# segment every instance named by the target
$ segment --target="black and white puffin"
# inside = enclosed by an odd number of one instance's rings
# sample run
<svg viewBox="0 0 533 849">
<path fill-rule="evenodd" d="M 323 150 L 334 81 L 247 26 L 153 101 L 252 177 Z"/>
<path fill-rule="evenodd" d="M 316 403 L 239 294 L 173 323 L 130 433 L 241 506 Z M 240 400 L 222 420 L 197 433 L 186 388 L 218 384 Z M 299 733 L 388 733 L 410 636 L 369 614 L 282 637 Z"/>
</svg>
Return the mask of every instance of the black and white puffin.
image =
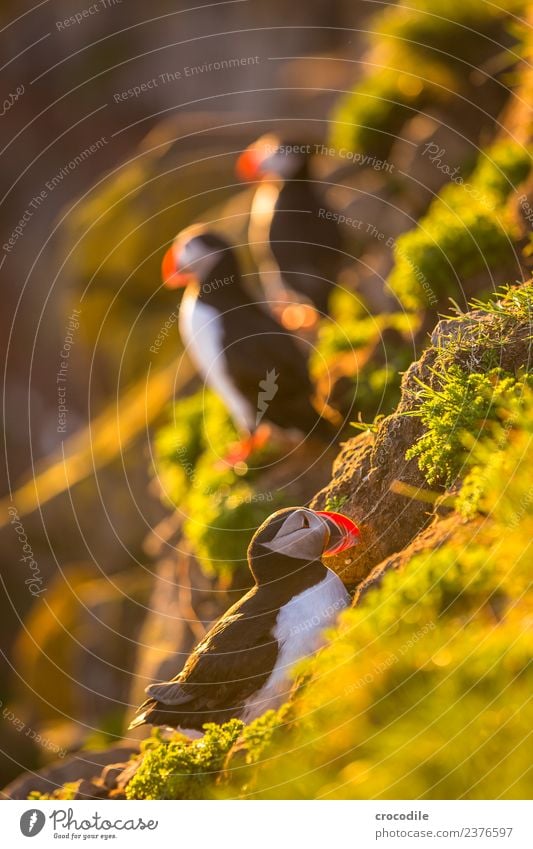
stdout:
<svg viewBox="0 0 533 849">
<path fill-rule="evenodd" d="M 248 549 L 248 561 L 255 583 L 251 590 L 222 616 L 190 655 L 181 672 L 170 681 L 151 685 L 145 689 L 148 696 L 130 725 L 130 729 L 146 723 L 200 731 L 206 722 L 222 723 L 236 717 L 249 722 L 269 709 L 278 707 L 287 699 L 290 687 L 290 670 L 297 661 L 314 653 L 324 642 L 324 630 L 332 625 L 340 611 L 349 605 L 350 598 L 340 578 L 321 562 L 321 558 L 342 552 L 358 543 L 359 530 L 352 520 L 338 513 L 315 511 L 309 508 L 293 507 L 276 511 L 255 532 Z"/>
<path fill-rule="evenodd" d="M 311 176 L 309 167 L 312 146 L 308 144 L 285 143 L 275 135 L 267 135 L 260 138 L 243 152 L 237 162 L 237 176 L 244 181 L 260 181 L 252 203 L 249 230 L 249 241 L 267 297 L 276 303 L 285 298 L 289 303 L 284 309 L 278 310 L 282 323 L 290 329 L 306 328 L 313 325 L 319 317 L 328 314 L 328 302 L 344 260 L 341 231 Z M 292 300 L 308 306 L 307 310 L 298 309 Z"/>
<path fill-rule="evenodd" d="M 306 357 L 294 336 L 278 324 L 268 311 L 252 300 L 243 286 L 235 253 L 223 238 L 195 226 L 180 233 L 164 257 L 162 268 L 163 281 L 168 288 L 186 287 L 180 308 L 179 323 L 181 336 L 189 354 L 208 385 L 222 398 L 243 438 L 240 449 L 233 459 L 244 461 L 253 449 L 265 441 L 269 425 L 273 425 L 285 432 L 293 432 L 325 441 L 333 440 L 336 432 L 330 422 L 320 416 L 312 403 L 314 389 L 308 374 Z"/>
</svg>

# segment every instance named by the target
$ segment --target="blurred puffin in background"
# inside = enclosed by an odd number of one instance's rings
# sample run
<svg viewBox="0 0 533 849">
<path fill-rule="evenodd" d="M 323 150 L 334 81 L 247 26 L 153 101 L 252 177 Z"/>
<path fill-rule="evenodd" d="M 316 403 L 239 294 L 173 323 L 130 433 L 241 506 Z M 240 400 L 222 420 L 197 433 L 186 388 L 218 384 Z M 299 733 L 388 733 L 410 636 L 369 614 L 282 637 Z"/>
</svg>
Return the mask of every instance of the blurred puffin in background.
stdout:
<svg viewBox="0 0 533 849">
<path fill-rule="evenodd" d="M 282 324 L 290 330 L 304 330 L 314 326 L 319 319 L 328 313 L 329 299 L 345 260 L 342 250 L 343 242 L 339 226 L 310 173 L 310 164 L 313 145 L 284 142 L 277 135 L 271 134 L 261 137 L 246 149 L 237 160 L 236 175 L 243 181 L 260 181 L 252 202 L 248 238 L 266 296 L 272 303 L 287 301 L 286 305 L 273 310 L 279 317 Z"/>
<path fill-rule="evenodd" d="M 251 299 L 242 283 L 237 257 L 228 243 L 219 236 L 200 227 L 193 226 L 179 234 L 165 255 L 162 265 L 163 283 L 170 288 L 185 287 L 179 315 L 179 328 L 184 345 L 207 384 L 222 398 L 243 438 L 235 450 L 225 461 L 232 465 L 245 461 L 253 450 L 262 446 L 271 435 L 272 425 L 284 432 L 285 438 L 299 439 L 303 436 L 329 442 L 334 440 L 336 432 L 332 424 L 315 409 L 312 402 L 314 389 L 308 374 L 307 360 L 299 342 L 271 316 L 269 312 Z"/>
<path fill-rule="evenodd" d="M 248 723 L 268 710 L 278 708 L 289 696 L 291 667 L 300 660 L 313 654 L 324 642 L 323 631 L 334 623 L 340 611 L 349 605 L 350 598 L 340 578 L 321 562 L 321 558 L 341 553 L 359 542 L 359 528 L 343 514 L 293 507 L 274 512 L 255 532 L 248 549 L 248 564 L 255 581 L 251 590 L 224 614 L 192 652 L 180 673 L 169 681 L 146 687 L 147 698 L 130 725 L 130 729 L 146 723 L 200 731 L 207 722 L 223 723 L 234 717 Z"/>
</svg>

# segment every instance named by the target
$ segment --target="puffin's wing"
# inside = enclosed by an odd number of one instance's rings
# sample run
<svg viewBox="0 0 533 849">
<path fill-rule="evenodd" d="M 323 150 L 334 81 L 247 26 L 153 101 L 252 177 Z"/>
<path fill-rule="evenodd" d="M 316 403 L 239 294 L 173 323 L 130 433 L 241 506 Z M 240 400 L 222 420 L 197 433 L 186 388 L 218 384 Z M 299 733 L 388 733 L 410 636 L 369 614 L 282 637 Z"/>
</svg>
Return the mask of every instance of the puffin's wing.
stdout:
<svg viewBox="0 0 533 849">
<path fill-rule="evenodd" d="M 255 613 L 242 607 L 234 613 L 226 614 L 211 630 L 190 656 L 183 670 L 171 681 L 147 687 L 148 700 L 139 708 L 140 714 L 131 723 L 130 728 L 146 723 L 201 729 L 205 722 L 223 722 L 239 713 L 247 698 L 262 687 L 270 675 L 277 658 L 278 644 L 272 633 L 274 618 L 272 614 L 264 611 Z"/>
<path fill-rule="evenodd" d="M 239 342 L 226 348 L 227 363 L 236 388 L 258 412 L 257 423 L 263 418 L 284 429 L 294 428 L 306 434 L 312 433 L 326 439 L 331 438 L 330 425 L 322 420 L 312 404 L 313 388 L 308 372 L 306 357 L 290 334 L 283 330 L 273 319 L 267 331 L 252 333 L 247 324 L 242 324 Z"/>
<path fill-rule="evenodd" d="M 269 316 L 257 309 L 253 311 L 247 310 L 241 319 L 238 342 L 234 344 L 227 344 L 225 352 L 230 372 L 239 390 L 256 405 L 259 382 L 267 378 L 267 374 L 273 371 L 278 375 L 283 375 L 284 379 L 279 382 L 279 390 L 282 394 L 284 387 L 291 387 L 292 395 L 297 385 L 299 395 L 307 395 L 313 391 L 309 377 L 306 358 L 293 337 Z"/>
</svg>

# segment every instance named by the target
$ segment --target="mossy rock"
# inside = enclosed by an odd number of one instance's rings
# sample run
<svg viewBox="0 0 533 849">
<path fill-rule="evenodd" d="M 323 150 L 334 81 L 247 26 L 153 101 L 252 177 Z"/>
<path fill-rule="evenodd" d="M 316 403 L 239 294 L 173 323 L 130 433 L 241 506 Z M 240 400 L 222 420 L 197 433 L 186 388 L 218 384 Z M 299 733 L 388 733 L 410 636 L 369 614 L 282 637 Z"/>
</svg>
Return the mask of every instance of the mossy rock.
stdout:
<svg viewBox="0 0 533 849">
<path fill-rule="evenodd" d="M 520 371 L 531 367 L 531 311 L 533 300 L 533 285 L 529 283 L 519 287 L 508 287 L 489 303 L 475 305 L 475 310 L 438 324 L 432 338 L 432 344 L 417 361 L 413 362 L 402 377 L 400 403 L 392 414 L 371 424 L 365 432 L 345 443 L 334 465 L 332 481 L 316 496 L 311 505 L 324 509 L 326 503 L 343 497 L 344 509 L 361 527 L 361 544 L 347 557 L 332 558 L 334 567 L 349 586 L 354 587 L 364 580 L 375 566 L 410 543 L 430 521 L 432 500 L 444 493 L 444 484 L 429 485 L 416 457 L 411 452 L 428 430 L 420 415 L 425 386 L 438 393 L 442 377 L 455 367 L 467 374 L 485 374 L 497 367 L 520 381 L 524 379 Z M 443 433 L 443 446 L 451 439 L 456 448 L 463 438 L 448 430 Z M 464 453 L 448 454 L 460 467 L 470 448 L 465 441 Z M 468 419 L 468 406 L 459 404 L 462 416 Z M 459 385 L 455 384 L 460 399 L 465 392 L 458 377 Z M 434 416 L 435 429 L 439 427 L 439 416 Z"/>
<path fill-rule="evenodd" d="M 488 295 L 491 278 L 501 269 L 509 269 L 508 277 L 520 276 L 521 270 L 518 260 L 520 233 L 511 211 L 505 205 L 507 198 L 527 177 L 531 169 L 531 151 L 513 142 L 499 142 L 480 156 L 477 166 L 468 180 L 446 185 L 415 228 L 399 237 L 394 250 L 395 265 L 388 279 L 388 284 L 408 311 L 435 309 L 449 298 L 461 300 L 471 287 L 468 282 L 478 274 L 485 281 Z M 468 292 L 472 297 L 476 292 Z"/>
<path fill-rule="evenodd" d="M 369 69 L 352 92 L 340 99 L 331 118 L 331 142 L 339 149 L 362 151 L 381 157 L 386 156 L 405 123 L 416 113 L 442 104 L 451 109 L 457 105 L 457 92 L 469 100 L 483 98 L 483 91 L 475 88 L 469 71 L 481 65 L 491 57 L 501 54 L 501 44 L 513 44 L 507 27 L 512 15 L 524 12 L 527 4 L 522 0 L 514 0 L 504 8 L 489 7 L 481 0 L 440 0 L 436 3 L 429 0 L 417 0 L 416 4 L 404 2 L 386 8 L 375 16 L 370 25 L 372 50 L 370 54 Z M 497 109 L 496 102 L 502 95 L 501 89 L 495 88 L 488 99 L 487 108 Z"/>
</svg>

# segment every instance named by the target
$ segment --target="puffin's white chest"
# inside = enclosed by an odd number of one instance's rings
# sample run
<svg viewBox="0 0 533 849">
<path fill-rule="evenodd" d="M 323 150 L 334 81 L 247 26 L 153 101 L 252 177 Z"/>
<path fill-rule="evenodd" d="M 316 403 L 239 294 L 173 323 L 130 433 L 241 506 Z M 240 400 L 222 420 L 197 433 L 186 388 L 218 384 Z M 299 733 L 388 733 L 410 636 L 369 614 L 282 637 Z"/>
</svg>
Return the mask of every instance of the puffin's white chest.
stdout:
<svg viewBox="0 0 533 849">
<path fill-rule="evenodd" d="M 290 671 L 296 662 L 313 654 L 325 643 L 324 630 L 333 625 L 339 613 L 350 605 L 350 598 L 341 580 L 329 569 L 326 578 L 321 582 L 301 593 L 280 609 L 272 634 L 278 642 L 279 650 L 277 661 L 268 680 L 260 690 L 247 700 L 242 718 L 246 723 L 270 709 L 279 707 L 288 696 L 290 688 Z"/>
<path fill-rule="evenodd" d="M 186 291 L 181 304 L 179 319 L 180 334 L 194 363 L 208 384 L 222 399 L 228 408 L 238 427 L 250 430 L 254 429 L 256 412 L 238 391 L 226 369 L 223 348 L 223 329 L 221 316 L 218 310 L 197 299 L 195 292 Z"/>
</svg>

